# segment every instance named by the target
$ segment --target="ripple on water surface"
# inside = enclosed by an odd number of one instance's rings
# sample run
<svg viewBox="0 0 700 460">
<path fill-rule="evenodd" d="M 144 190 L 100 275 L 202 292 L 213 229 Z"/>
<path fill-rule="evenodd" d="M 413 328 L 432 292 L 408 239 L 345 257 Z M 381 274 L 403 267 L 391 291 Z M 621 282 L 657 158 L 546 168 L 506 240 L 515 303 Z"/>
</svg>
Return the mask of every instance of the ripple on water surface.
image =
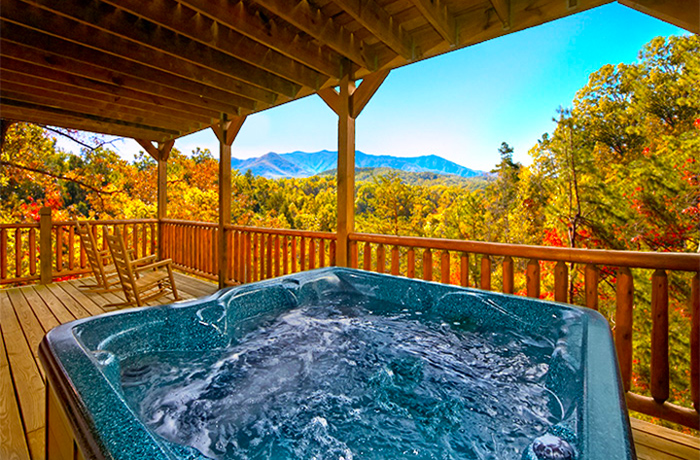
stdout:
<svg viewBox="0 0 700 460">
<path fill-rule="evenodd" d="M 415 315 L 377 316 L 359 304 L 352 307 L 327 305 L 301 307 L 287 312 L 244 337 L 237 345 L 214 353 L 170 352 L 138 356 L 122 362 L 122 386 L 129 404 L 152 431 L 172 442 L 193 447 L 206 456 L 218 459 L 519 459 L 529 443 L 562 418 L 559 401 L 544 385 L 554 344 L 543 338 L 522 337 L 513 331 L 477 333 L 453 324 L 416 320 Z"/>
</svg>

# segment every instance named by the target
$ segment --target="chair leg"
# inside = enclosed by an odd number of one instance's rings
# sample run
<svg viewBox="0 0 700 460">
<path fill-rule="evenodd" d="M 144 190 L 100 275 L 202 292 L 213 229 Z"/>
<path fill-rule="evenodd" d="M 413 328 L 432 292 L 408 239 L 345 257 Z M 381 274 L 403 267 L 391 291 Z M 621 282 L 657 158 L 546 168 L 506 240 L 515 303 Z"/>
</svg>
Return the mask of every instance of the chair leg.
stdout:
<svg viewBox="0 0 700 460">
<path fill-rule="evenodd" d="M 170 284 L 175 300 L 180 300 L 180 298 L 178 294 L 177 289 L 175 285 L 174 279 L 171 267 L 168 264 L 168 271 L 170 282 Z"/>
</svg>

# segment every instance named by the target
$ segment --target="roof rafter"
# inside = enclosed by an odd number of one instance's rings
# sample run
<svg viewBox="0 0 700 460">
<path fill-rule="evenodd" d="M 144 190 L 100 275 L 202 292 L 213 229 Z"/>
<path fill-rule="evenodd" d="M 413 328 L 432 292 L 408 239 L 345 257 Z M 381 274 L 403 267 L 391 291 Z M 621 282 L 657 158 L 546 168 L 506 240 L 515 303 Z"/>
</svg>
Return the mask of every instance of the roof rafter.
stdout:
<svg viewBox="0 0 700 460">
<path fill-rule="evenodd" d="M 451 44 L 454 45 L 457 41 L 454 16 L 449 11 L 444 1 L 438 0 L 412 0 L 412 2 L 418 9 L 421 13 L 442 37 Z"/>
<path fill-rule="evenodd" d="M 380 6 L 373 0 L 333 0 L 335 4 L 351 16 L 384 44 L 405 59 L 410 61 L 417 57 L 414 44 L 410 36 L 404 31 L 399 23 Z"/>
<path fill-rule="evenodd" d="M 231 56 L 300 85 L 318 89 L 329 77 L 275 50 L 271 50 L 266 46 L 186 6 L 171 0 L 161 0 L 157 2 L 137 0 L 102 0 L 106 3 L 166 28 L 199 44 L 187 53 L 200 58 L 204 56 L 202 49 L 210 47 L 226 54 L 226 56 L 210 51 L 215 65 L 220 66 L 220 62 Z"/>
<path fill-rule="evenodd" d="M 509 28 L 511 24 L 511 0 L 489 0 L 495 11 L 497 15 L 503 24 L 504 28 Z"/>
<path fill-rule="evenodd" d="M 246 97 L 261 101 L 275 102 L 278 98 L 283 97 L 289 101 L 298 90 L 298 86 L 246 64 L 246 72 L 243 76 L 249 80 L 254 80 L 256 75 L 261 79 L 258 85 L 251 85 L 241 80 L 182 59 L 96 29 L 90 26 L 30 5 L 24 4 L 17 0 L 4 0 L 0 15 L 4 19 L 19 25 L 96 50 L 103 54 L 108 54 L 126 59 L 139 64 L 157 69 Z M 262 82 L 268 83 L 271 88 L 263 89 Z M 131 24 L 134 29 L 145 24 Z M 54 4 L 64 4 L 63 0 Z M 240 68 L 237 73 L 243 73 Z"/>
<path fill-rule="evenodd" d="M 262 7 L 328 46 L 352 62 L 363 68 L 372 69 L 376 66 L 373 57 L 368 56 L 361 44 L 354 36 L 354 34 L 343 27 L 335 24 L 332 19 L 323 15 L 320 10 L 314 8 L 305 0 L 294 2 L 287 0 L 254 0 Z"/>
<path fill-rule="evenodd" d="M 104 83 L 146 92 L 159 97 L 166 97 L 218 111 L 235 113 L 240 109 L 254 110 L 261 107 L 269 107 L 272 102 L 264 103 L 170 74 L 69 42 L 49 36 L 0 20 L 0 27 L 6 35 L 0 39 L 0 55 L 9 55 L 28 63 L 99 81 Z M 15 39 L 21 39 L 21 43 L 9 41 L 8 37 Z"/>
<path fill-rule="evenodd" d="M 243 1 L 233 2 L 218 0 L 180 0 L 180 3 L 185 4 L 202 14 L 241 33 L 258 42 L 265 45 L 326 75 L 335 78 L 339 78 L 342 56 L 336 52 L 323 50 L 320 46 L 308 43 L 303 39 L 283 21 L 277 21 L 252 10 Z"/>
</svg>

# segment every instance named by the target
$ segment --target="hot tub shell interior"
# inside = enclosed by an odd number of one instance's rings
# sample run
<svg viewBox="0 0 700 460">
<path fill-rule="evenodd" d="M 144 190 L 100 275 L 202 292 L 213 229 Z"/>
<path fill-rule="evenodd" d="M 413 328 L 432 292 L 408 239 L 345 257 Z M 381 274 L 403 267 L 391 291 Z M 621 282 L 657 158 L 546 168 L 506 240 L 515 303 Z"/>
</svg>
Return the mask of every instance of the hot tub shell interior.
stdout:
<svg viewBox="0 0 700 460">
<path fill-rule="evenodd" d="M 575 442 L 581 459 L 629 459 L 635 457 L 625 402 L 622 393 L 612 339 L 607 321 L 597 312 L 561 304 L 342 268 L 327 268 L 223 290 L 209 297 L 179 304 L 126 310 L 80 320 L 60 326 L 49 332 L 40 347 L 40 356 L 47 378 L 47 458 L 60 460 L 80 458 L 115 459 L 187 459 L 204 458 L 191 450 L 168 442 L 151 432 L 135 415 L 126 402 L 120 386 L 120 362 L 135 355 L 157 351 L 184 350 L 217 350 L 238 340 L 264 320 L 311 300 L 342 295 L 352 291 L 377 300 L 434 315 L 447 320 L 467 320 L 486 328 L 512 328 L 523 331 L 534 330 L 545 334 L 553 318 L 571 317 L 566 336 L 558 339 L 571 349 L 566 357 L 553 358 L 549 370 L 557 376 L 550 380 L 553 392 L 569 391 L 573 385 L 578 389 Z M 568 374 L 556 359 L 578 360 L 579 375 Z"/>
</svg>

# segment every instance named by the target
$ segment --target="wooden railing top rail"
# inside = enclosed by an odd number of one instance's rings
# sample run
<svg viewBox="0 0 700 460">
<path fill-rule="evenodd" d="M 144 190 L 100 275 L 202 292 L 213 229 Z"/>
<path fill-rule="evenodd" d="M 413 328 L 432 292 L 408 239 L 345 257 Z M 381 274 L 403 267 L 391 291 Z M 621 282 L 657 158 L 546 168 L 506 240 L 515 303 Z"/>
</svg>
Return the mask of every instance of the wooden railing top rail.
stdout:
<svg viewBox="0 0 700 460">
<path fill-rule="evenodd" d="M 169 224 L 197 226 L 203 227 L 218 228 L 218 223 L 211 222 L 197 221 L 193 221 L 178 219 L 173 219 L 168 218 L 159 220 L 163 223 Z"/>
<path fill-rule="evenodd" d="M 19 228 L 23 229 L 28 228 L 39 228 L 40 226 L 38 222 L 34 223 L 26 222 L 28 223 L 0 223 L 0 229 L 14 229 Z"/>
<path fill-rule="evenodd" d="M 248 232 L 273 234 L 280 235 L 304 237 L 311 238 L 329 239 L 336 240 L 336 234 L 332 232 L 310 231 L 305 230 L 283 229 L 232 225 L 225 225 L 224 227 L 228 230 L 234 230 Z"/>
<path fill-rule="evenodd" d="M 526 258 L 549 261 L 561 261 L 573 263 L 612 265 L 612 266 L 688 271 L 700 271 L 700 254 L 690 253 L 666 253 L 587 249 L 535 246 L 448 239 L 397 236 L 359 233 L 352 233 L 348 236 L 350 241 L 365 242 L 390 245 L 405 246 L 434 249 Z"/>
<path fill-rule="evenodd" d="M 78 219 L 80 221 L 84 221 L 91 225 L 114 225 L 135 224 L 154 223 L 158 223 L 158 219 L 149 219 L 145 218 L 143 219 L 120 219 L 100 220 Z M 74 225 L 76 221 L 74 220 L 70 220 L 66 221 L 53 221 L 52 224 L 54 226 L 63 226 Z"/>
</svg>

